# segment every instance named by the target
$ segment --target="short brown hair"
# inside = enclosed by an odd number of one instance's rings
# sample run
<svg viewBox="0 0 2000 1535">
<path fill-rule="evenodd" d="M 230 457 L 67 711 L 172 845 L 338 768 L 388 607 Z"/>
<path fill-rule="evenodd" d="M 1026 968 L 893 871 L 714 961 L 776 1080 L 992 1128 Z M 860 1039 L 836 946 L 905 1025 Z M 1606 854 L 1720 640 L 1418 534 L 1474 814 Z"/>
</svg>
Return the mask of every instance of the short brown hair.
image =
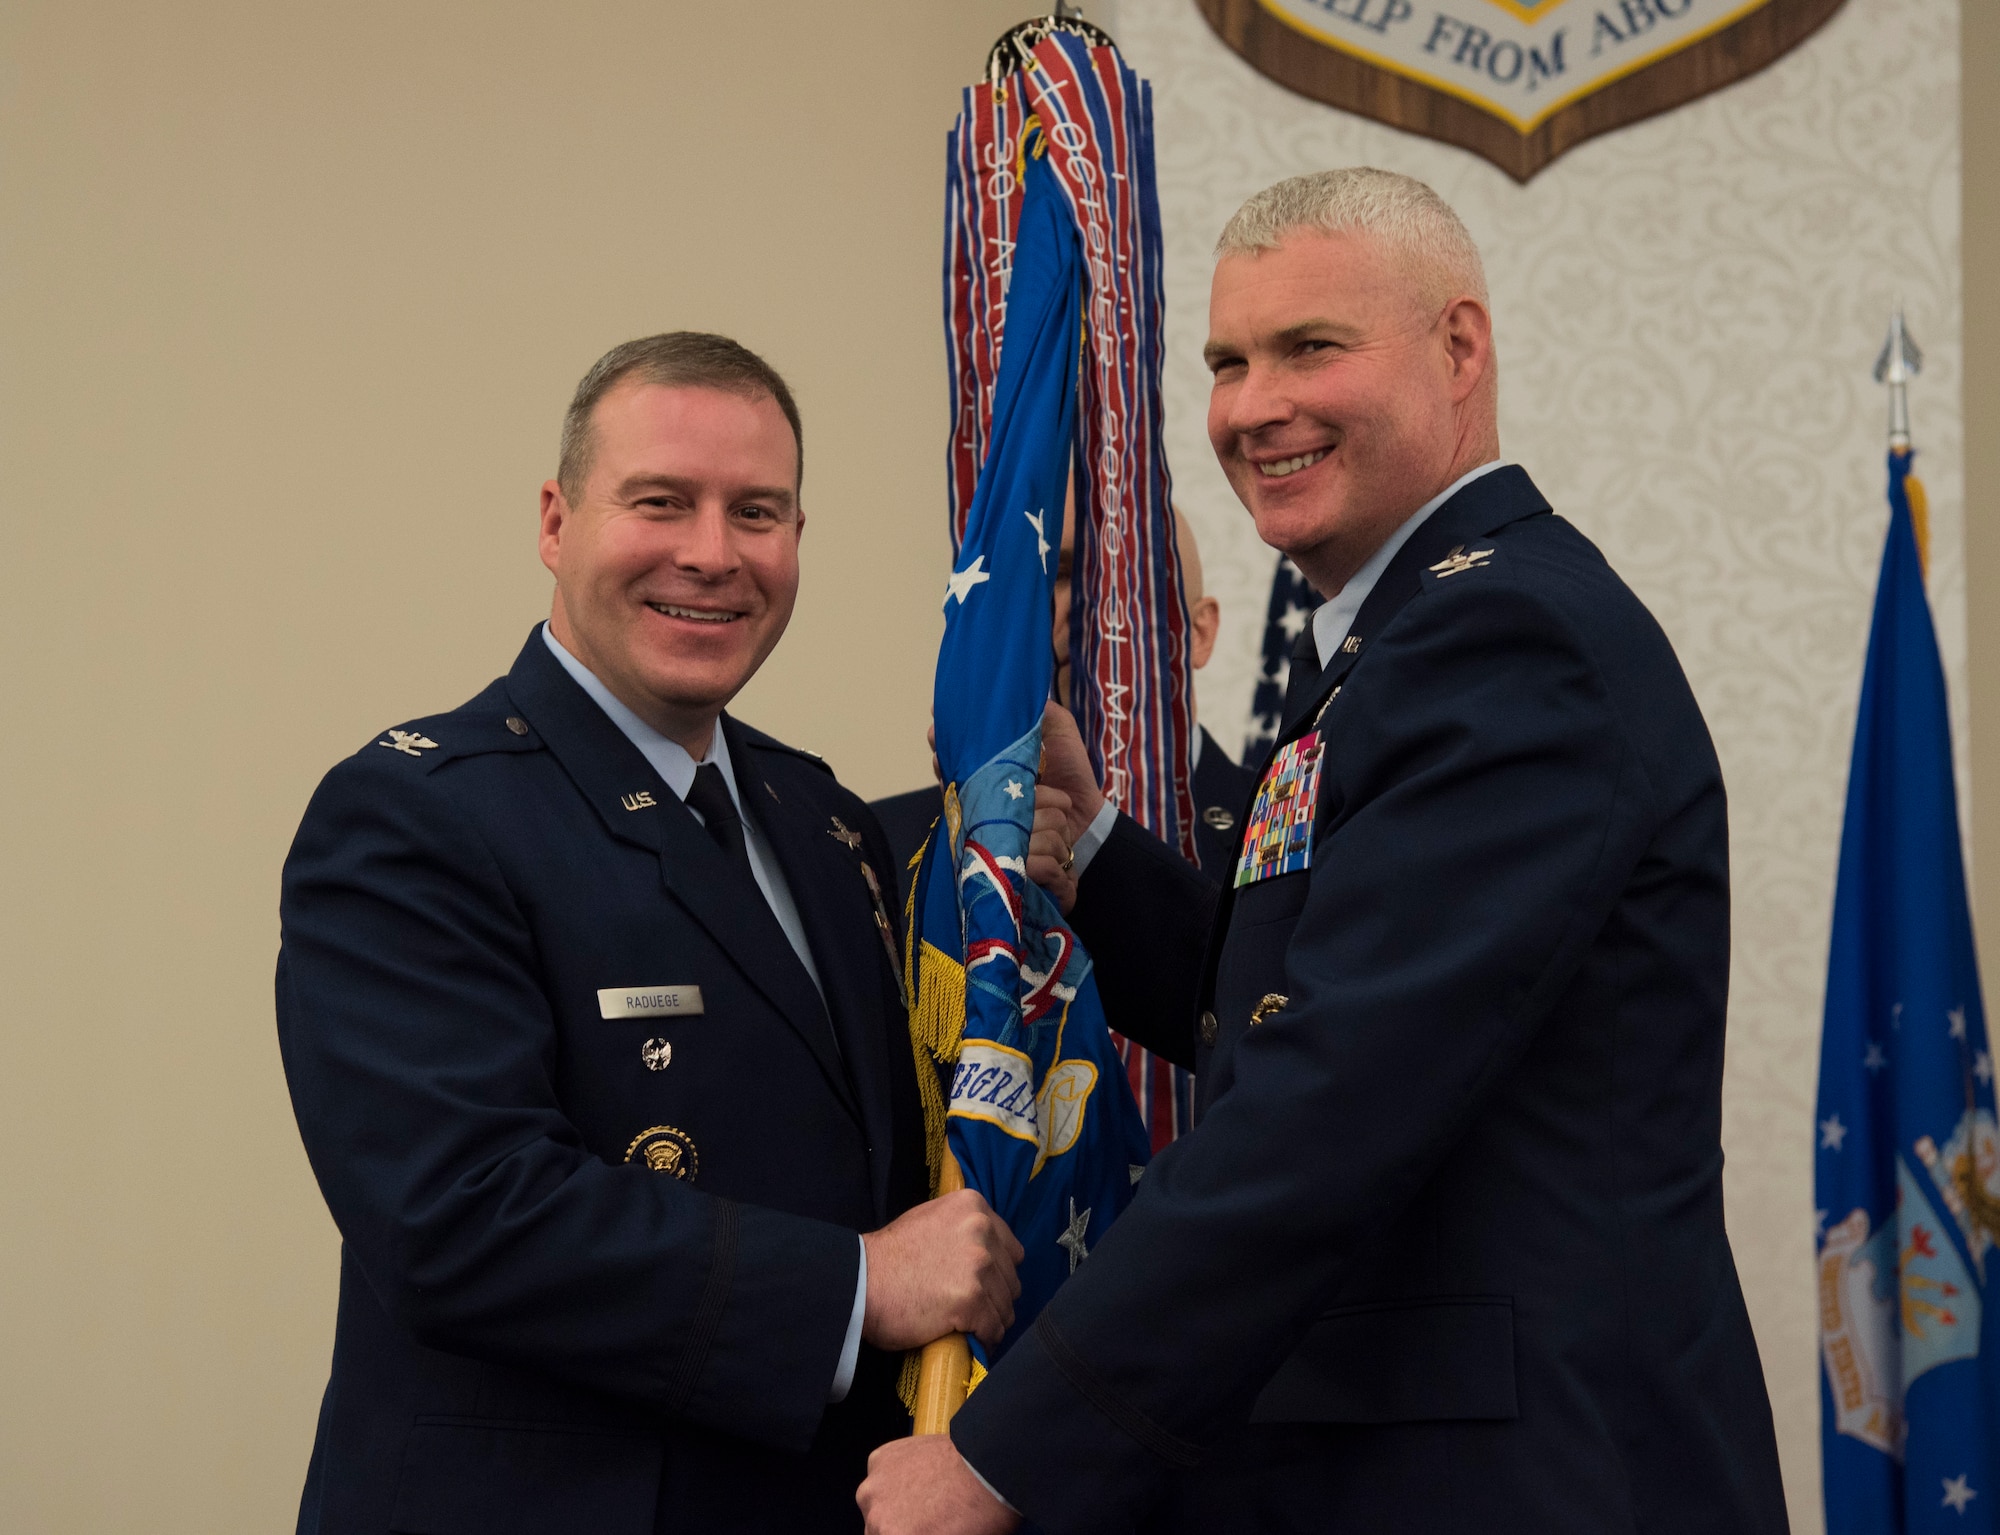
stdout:
<svg viewBox="0 0 2000 1535">
<path fill-rule="evenodd" d="M 803 459 L 801 419 L 792 394 L 782 377 L 764 359 L 730 338 L 708 333 L 677 331 L 629 341 L 612 349 L 597 361 L 579 383 L 562 421 L 557 479 L 565 497 L 574 502 L 589 474 L 595 450 L 593 419 L 596 404 L 615 386 L 631 376 L 655 386 L 711 388 L 751 398 L 769 396 L 779 406 L 794 434 L 801 480 Z"/>
</svg>

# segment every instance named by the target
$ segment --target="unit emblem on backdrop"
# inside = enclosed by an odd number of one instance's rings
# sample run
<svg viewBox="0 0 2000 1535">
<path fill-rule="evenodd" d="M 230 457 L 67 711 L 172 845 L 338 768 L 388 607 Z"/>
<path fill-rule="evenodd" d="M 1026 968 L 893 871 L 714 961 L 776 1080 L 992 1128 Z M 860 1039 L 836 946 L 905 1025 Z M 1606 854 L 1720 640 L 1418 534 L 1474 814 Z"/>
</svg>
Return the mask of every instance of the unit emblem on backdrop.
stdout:
<svg viewBox="0 0 2000 1535">
<path fill-rule="evenodd" d="M 1763 68 L 1795 46 L 1838 10 L 1843 0 L 1200 0 L 1201 9 L 1224 42 L 1269 78 L 1316 100 L 1479 153 L 1523 183 L 1567 150 L 1592 137 L 1686 103 Z"/>
</svg>

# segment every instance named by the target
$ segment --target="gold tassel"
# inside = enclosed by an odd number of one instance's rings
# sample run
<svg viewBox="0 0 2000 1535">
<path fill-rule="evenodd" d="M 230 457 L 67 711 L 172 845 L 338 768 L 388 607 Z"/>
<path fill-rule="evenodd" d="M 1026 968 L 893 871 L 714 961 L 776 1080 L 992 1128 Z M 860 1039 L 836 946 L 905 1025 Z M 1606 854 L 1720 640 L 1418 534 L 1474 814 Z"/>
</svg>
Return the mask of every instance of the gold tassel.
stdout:
<svg viewBox="0 0 2000 1535">
<path fill-rule="evenodd" d="M 1913 473 L 1905 476 L 1904 487 L 1911 513 L 1915 540 L 1920 561 L 1920 570 L 1927 576 L 1928 568 L 1929 528 L 1927 494 L 1921 481 Z"/>
<path fill-rule="evenodd" d="M 966 981 L 963 967 L 928 942 L 917 945 L 918 983 L 911 993 L 910 1032 L 925 1122 L 927 1163 L 932 1197 L 936 1196 L 945 1153 L 947 1104 L 940 1078 L 940 1068 L 951 1068 L 957 1064 L 964 1026 Z"/>
</svg>

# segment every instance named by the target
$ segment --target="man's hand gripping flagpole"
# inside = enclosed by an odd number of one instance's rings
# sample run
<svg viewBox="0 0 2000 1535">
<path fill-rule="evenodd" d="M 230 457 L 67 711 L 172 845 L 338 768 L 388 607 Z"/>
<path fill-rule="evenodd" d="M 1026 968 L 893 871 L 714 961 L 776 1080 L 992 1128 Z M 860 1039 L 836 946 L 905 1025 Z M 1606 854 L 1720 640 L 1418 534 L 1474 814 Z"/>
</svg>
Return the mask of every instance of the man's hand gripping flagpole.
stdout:
<svg viewBox="0 0 2000 1535">
<path fill-rule="evenodd" d="M 938 1435 L 948 1433 L 950 1419 L 966 1398 L 971 1375 L 972 1356 L 966 1333 L 954 1331 L 923 1346 L 913 1415 L 915 1435 Z M 955 1156 L 947 1148 L 940 1168 L 939 1199 L 965 1189 L 962 1172 Z"/>
</svg>

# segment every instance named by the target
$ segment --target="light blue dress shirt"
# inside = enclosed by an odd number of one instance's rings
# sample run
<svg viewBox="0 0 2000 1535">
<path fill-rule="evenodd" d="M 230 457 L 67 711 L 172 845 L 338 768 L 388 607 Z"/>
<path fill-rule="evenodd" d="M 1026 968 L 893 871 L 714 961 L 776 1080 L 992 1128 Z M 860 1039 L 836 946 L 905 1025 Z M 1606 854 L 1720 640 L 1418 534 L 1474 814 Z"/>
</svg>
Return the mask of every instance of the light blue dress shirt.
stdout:
<svg viewBox="0 0 2000 1535">
<path fill-rule="evenodd" d="M 565 649 L 544 622 L 541 633 L 549 649 L 565 670 L 648 760 L 675 795 L 684 801 L 699 765 L 716 764 L 742 822 L 751 871 L 772 912 L 824 1000 L 824 990 L 796 906 L 774 854 L 754 820 L 744 813 L 723 730 L 717 721 L 706 756 L 698 763 L 683 747 L 655 730 L 620 700 L 586 666 Z M 831 1403 L 843 1400 L 850 1389 L 858 1358 L 865 1307 L 867 1275 L 866 1246 L 857 1239 L 860 1246 L 860 1265 L 851 1317 L 829 1396 Z M 701 813 L 688 807 L 698 821 Z"/>
</svg>

